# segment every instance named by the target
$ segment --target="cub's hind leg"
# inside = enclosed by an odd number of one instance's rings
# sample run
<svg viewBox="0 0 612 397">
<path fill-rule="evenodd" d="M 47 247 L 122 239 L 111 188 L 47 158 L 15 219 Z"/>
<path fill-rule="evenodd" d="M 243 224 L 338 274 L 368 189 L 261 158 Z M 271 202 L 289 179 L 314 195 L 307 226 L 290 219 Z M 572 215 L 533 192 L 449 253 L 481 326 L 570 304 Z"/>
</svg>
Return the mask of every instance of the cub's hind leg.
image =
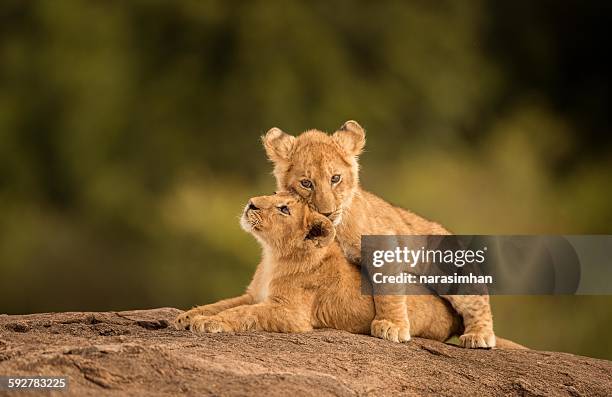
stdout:
<svg viewBox="0 0 612 397">
<path fill-rule="evenodd" d="M 462 319 L 448 301 L 437 295 L 425 294 L 421 295 L 410 295 L 406 296 L 407 305 L 411 328 L 411 335 L 414 336 L 443 342 L 448 340 L 452 336 L 460 336 L 463 332 L 463 326 Z"/>
</svg>

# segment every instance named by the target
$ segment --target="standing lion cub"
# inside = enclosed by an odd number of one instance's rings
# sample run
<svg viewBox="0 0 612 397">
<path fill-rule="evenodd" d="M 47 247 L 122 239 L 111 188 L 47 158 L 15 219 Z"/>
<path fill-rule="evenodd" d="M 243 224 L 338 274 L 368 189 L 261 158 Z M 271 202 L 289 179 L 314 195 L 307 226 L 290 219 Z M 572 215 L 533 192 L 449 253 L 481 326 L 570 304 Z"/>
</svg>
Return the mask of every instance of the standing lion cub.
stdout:
<svg viewBox="0 0 612 397">
<path fill-rule="evenodd" d="M 356 121 L 348 121 L 332 135 L 316 130 L 307 131 L 296 137 L 287 134 L 277 128 L 272 128 L 262 139 L 268 157 L 274 164 L 274 172 L 279 190 L 294 192 L 305 199 L 319 212 L 333 221 L 337 229 L 337 239 L 345 256 L 353 263 L 360 263 L 361 235 L 425 235 L 450 234 L 441 225 L 427 220 L 413 213 L 390 204 L 359 186 L 358 163 L 357 159 L 365 144 L 365 131 Z M 463 346 L 473 348 L 495 347 L 496 342 L 488 296 L 465 295 L 443 296 L 463 318 L 465 331 L 460 340 Z M 376 314 L 371 326 L 371 335 L 398 342 L 409 340 L 411 331 L 414 335 L 414 320 L 406 307 L 406 301 L 402 296 L 394 295 L 384 296 L 378 295 L 374 297 Z"/>
<path fill-rule="evenodd" d="M 374 303 L 371 296 L 361 294 L 360 286 L 361 280 L 359 270 L 347 261 L 335 238 L 335 228 L 328 218 L 314 211 L 300 198 L 288 193 L 279 193 L 271 196 L 254 197 L 250 200 L 241 219 L 241 226 L 259 241 L 262 247 L 262 259 L 244 295 L 193 309 L 178 316 L 175 322 L 177 328 L 188 328 L 197 333 L 211 333 L 241 331 L 304 332 L 317 328 L 333 328 L 354 333 L 369 333 L 371 323 L 374 317 Z M 462 322 L 449 305 L 439 297 L 430 295 L 403 296 L 411 322 L 412 335 L 442 341 L 462 331 Z"/>
</svg>

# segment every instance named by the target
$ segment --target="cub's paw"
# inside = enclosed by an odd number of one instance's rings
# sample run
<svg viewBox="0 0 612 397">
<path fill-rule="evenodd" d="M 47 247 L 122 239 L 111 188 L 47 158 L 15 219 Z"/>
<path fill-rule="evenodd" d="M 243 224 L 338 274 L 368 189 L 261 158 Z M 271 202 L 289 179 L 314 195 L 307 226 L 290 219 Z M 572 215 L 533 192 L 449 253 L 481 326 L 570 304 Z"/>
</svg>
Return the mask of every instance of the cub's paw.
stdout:
<svg viewBox="0 0 612 397">
<path fill-rule="evenodd" d="M 410 339 L 410 330 L 408 322 L 397 323 L 389 320 L 382 319 L 380 320 L 373 320 L 371 324 L 371 334 L 376 337 L 395 342 L 408 342 Z"/>
<path fill-rule="evenodd" d="M 493 331 L 489 330 L 481 330 L 483 331 L 468 332 L 464 334 L 459 337 L 460 343 L 461 346 L 467 348 L 491 348 L 495 347 L 496 343 L 496 339 Z"/>
<path fill-rule="evenodd" d="M 217 318 L 210 317 L 204 316 L 198 316 L 193 319 L 190 327 L 191 331 L 197 334 L 209 333 L 213 333 L 230 332 L 234 331 L 232 327 L 227 323 Z"/>
<path fill-rule="evenodd" d="M 174 325 L 177 330 L 182 330 L 189 329 L 190 327 L 191 321 L 197 316 L 201 314 L 197 311 L 193 309 L 183 313 L 176 317 L 174 321 Z"/>
</svg>

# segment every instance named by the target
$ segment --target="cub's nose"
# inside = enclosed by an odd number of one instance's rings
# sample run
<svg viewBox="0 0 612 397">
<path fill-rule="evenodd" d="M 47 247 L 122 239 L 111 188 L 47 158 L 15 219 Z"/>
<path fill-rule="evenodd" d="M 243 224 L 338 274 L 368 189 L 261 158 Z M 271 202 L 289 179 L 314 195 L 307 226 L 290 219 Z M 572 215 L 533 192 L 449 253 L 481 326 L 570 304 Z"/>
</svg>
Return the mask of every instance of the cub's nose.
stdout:
<svg viewBox="0 0 612 397">
<path fill-rule="evenodd" d="M 260 209 L 258 207 L 254 205 L 252 201 L 249 201 L 248 205 L 247 210 L 256 210 Z"/>
</svg>

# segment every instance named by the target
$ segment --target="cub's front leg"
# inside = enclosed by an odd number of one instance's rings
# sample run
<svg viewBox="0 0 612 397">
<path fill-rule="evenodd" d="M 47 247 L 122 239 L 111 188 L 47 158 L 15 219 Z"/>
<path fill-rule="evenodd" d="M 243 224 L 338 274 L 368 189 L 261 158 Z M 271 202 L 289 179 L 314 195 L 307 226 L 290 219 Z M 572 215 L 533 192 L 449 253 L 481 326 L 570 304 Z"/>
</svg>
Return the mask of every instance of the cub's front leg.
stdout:
<svg viewBox="0 0 612 397">
<path fill-rule="evenodd" d="M 462 316 L 465 330 L 463 335 L 459 337 L 460 343 L 463 347 L 470 348 L 491 348 L 496 346 L 496 338 L 494 333 L 492 316 L 489 299 L 489 295 L 451 295 L 453 296 L 442 296 L 449 301 L 458 314 Z"/>
<path fill-rule="evenodd" d="M 244 294 L 238 297 L 222 300 L 212 304 L 199 306 L 185 312 L 181 314 L 175 319 L 174 324 L 177 329 L 185 329 L 189 328 L 194 318 L 198 316 L 211 316 L 219 313 L 225 310 L 239 306 L 252 304 L 254 301 L 250 294 Z"/>
<path fill-rule="evenodd" d="M 312 325 L 308 316 L 300 308 L 265 302 L 253 305 L 241 306 L 230 309 L 213 316 L 198 316 L 192 320 L 191 329 L 194 333 L 212 333 L 246 331 L 264 331 L 288 333 L 306 332 L 312 330 Z"/>
<path fill-rule="evenodd" d="M 401 295 L 374 295 L 375 309 L 375 317 L 371 324 L 371 335 L 376 337 L 395 342 L 408 342 L 410 339 L 410 328 L 405 297 Z"/>
<path fill-rule="evenodd" d="M 408 342 L 410 339 L 410 325 L 405 297 L 401 290 L 392 295 L 385 294 L 394 291 L 378 291 L 374 289 L 375 318 L 371 323 L 371 335 L 383 339 L 395 342 Z M 355 265 L 360 266 L 361 260 L 361 236 L 357 234 L 347 232 L 346 229 L 339 228 L 339 239 L 342 250 L 349 261 Z M 397 271 L 389 270 L 389 274 L 399 273 L 399 267 Z M 387 264 L 388 269 L 392 266 L 399 266 L 396 264 Z"/>
</svg>

